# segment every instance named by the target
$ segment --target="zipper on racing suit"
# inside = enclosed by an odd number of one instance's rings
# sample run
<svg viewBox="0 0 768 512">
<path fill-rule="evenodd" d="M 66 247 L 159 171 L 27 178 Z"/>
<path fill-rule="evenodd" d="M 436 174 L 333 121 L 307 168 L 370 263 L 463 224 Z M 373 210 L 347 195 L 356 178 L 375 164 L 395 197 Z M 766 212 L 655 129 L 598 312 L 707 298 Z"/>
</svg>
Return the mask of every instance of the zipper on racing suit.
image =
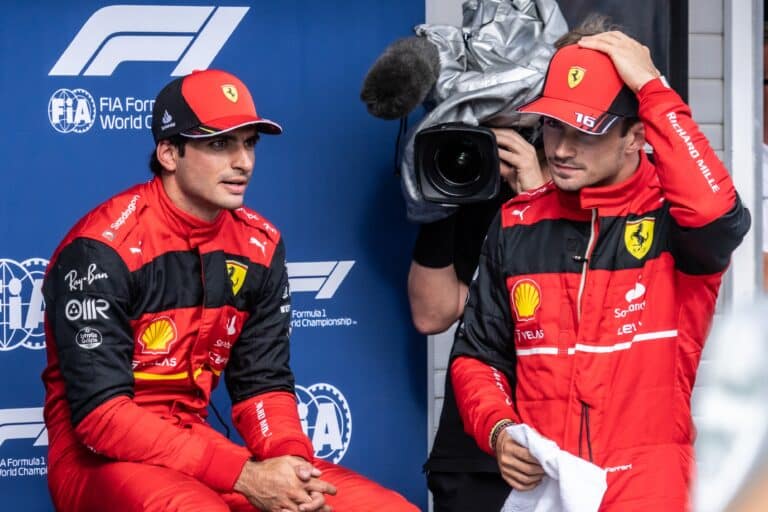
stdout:
<svg viewBox="0 0 768 512">
<path fill-rule="evenodd" d="M 586 278 L 590 260 L 596 240 L 597 230 L 597 209 L 592 209 L 592 218 L 590 226 L 590 236 L 584 258 L 579 258 L 578 261 L 582 262 L 582 269 L 577 300 L 577 319 L 580 323 L 582 308 L 582 296 L 586 282 Z"/>
<path fill-rule="evenodd" d="M 596 241 L 598 226 L 597 209 L 592 209 L 592 216 L 590 228 L 590 236 L 585 255 L 581 260 L 583 263 L 577 301 L 577 318 L 580 323 L 582 308 L 582 295 L 586 284 L 586 280 L 589 263 Z M 581 406 L 578 445 L 578 453 L 581 458 L 582 454 L 582 447 L 584 439 L 584 434 L 586 434 L 586 439 L 589 461 L 593 462 L 593 456 L 591 442 L 589 415 L 589 407 L 587 403 L 580 399 Z"/>
<path fill-rule="evenodd" d="M 583 401 L 580 401 L 581 405 L 581 409 L 579 433 L 578 454 L 582 458 L 582 449 L 584 434 L 586 434 L 586 442 L 588 451 L 589 461 L 593 463 L 593 456 L 591 442 L 589 414 L 589 405 Z"/>
</svg>

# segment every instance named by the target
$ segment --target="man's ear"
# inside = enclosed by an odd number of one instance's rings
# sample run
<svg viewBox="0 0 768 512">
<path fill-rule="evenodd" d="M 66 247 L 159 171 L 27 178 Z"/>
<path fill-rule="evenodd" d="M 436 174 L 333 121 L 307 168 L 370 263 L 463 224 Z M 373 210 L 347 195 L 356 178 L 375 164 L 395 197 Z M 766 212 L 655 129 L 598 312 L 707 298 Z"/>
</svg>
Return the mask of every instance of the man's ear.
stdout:
<svg viewBox="0 0 768 512">
<path fill-rule="evenodd" d="M 636 121 L 629 129 L 626 136 L 627 143 L 626 150 L 627 153 L 635 153 L 643 149 L 646 142 L 644 124 L 640 121 Z"/>
<path fill-rule="evenodd" d="M 156 156 L 159 162 L 166 172 L 175 172 L 179 155 L 178 148 L 168 140 L 160 140 L 156 147 Z"/>
</svg>

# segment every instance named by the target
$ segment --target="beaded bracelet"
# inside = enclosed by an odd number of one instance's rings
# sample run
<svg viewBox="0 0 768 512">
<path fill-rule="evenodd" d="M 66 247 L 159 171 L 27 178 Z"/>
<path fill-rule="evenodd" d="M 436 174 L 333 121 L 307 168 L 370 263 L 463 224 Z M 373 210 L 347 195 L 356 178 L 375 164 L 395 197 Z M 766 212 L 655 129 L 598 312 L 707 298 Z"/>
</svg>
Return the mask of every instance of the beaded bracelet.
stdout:
<svg viewBox="0 0 768 512">
<path fill-rule="evenodd" d="M 496 451 L 496 443 L 502 431 L 507 427 L 516 423 L 509 419 L 503 419 L 496 423 L 492 430 L 489 438 L 489 442 L 491 450 L 495 453 Z"/>
</svg>

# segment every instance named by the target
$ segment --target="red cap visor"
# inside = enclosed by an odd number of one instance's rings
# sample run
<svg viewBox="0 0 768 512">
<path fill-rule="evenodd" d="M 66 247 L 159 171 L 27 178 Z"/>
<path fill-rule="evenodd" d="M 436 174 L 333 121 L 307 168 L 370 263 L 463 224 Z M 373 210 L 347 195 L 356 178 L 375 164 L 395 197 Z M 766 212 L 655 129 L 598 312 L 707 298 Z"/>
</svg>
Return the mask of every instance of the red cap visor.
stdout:
<svg viewBox="0 0 768 512">
<path fill-rule="evenodd" d="M 192 138 L 198 138 L 209 137 L 235 130 L 242 127 L 254 125 L 258 132 L 273 135 L 280 135 L 283 131 L 281 126 L 273 121 L 266 119 L 249 115 L 241 115 L 224 117 L 212 120 L 205 124 L 183 132 L 182 135 Z"/>
<path fill-rule="evenodd" d="M 620 116 L 568 101 L 554 98 L 541 97 L 527 104 L 517 108 L 517 112 L 536 114 L 556 119 L 585 133 L 593 135 L 603 135 L 614 123 Z"/>
</svg>

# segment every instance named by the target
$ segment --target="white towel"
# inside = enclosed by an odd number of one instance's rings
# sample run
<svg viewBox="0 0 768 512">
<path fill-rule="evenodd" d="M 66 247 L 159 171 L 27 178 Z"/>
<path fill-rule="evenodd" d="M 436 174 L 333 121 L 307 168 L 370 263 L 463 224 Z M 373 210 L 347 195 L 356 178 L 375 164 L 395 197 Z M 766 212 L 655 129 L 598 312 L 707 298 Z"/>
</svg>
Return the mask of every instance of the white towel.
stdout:
<svg viewBox="0 0 768 512">
<path fill-rule="evenodd" d="M 517 424 L 507 427 L 508 434 L 519 444 L 527 448 L 540 463 L 546 474 L 538 485 L 530 491 L 520 491 L 512 490 L 503 507 L 501 512 L 597 512 L 607 487 L 605 470 L 587 461 L 562 450 L 552 441 L 542 436 L 532 428 L 524 424 Z"/>
</svg>

